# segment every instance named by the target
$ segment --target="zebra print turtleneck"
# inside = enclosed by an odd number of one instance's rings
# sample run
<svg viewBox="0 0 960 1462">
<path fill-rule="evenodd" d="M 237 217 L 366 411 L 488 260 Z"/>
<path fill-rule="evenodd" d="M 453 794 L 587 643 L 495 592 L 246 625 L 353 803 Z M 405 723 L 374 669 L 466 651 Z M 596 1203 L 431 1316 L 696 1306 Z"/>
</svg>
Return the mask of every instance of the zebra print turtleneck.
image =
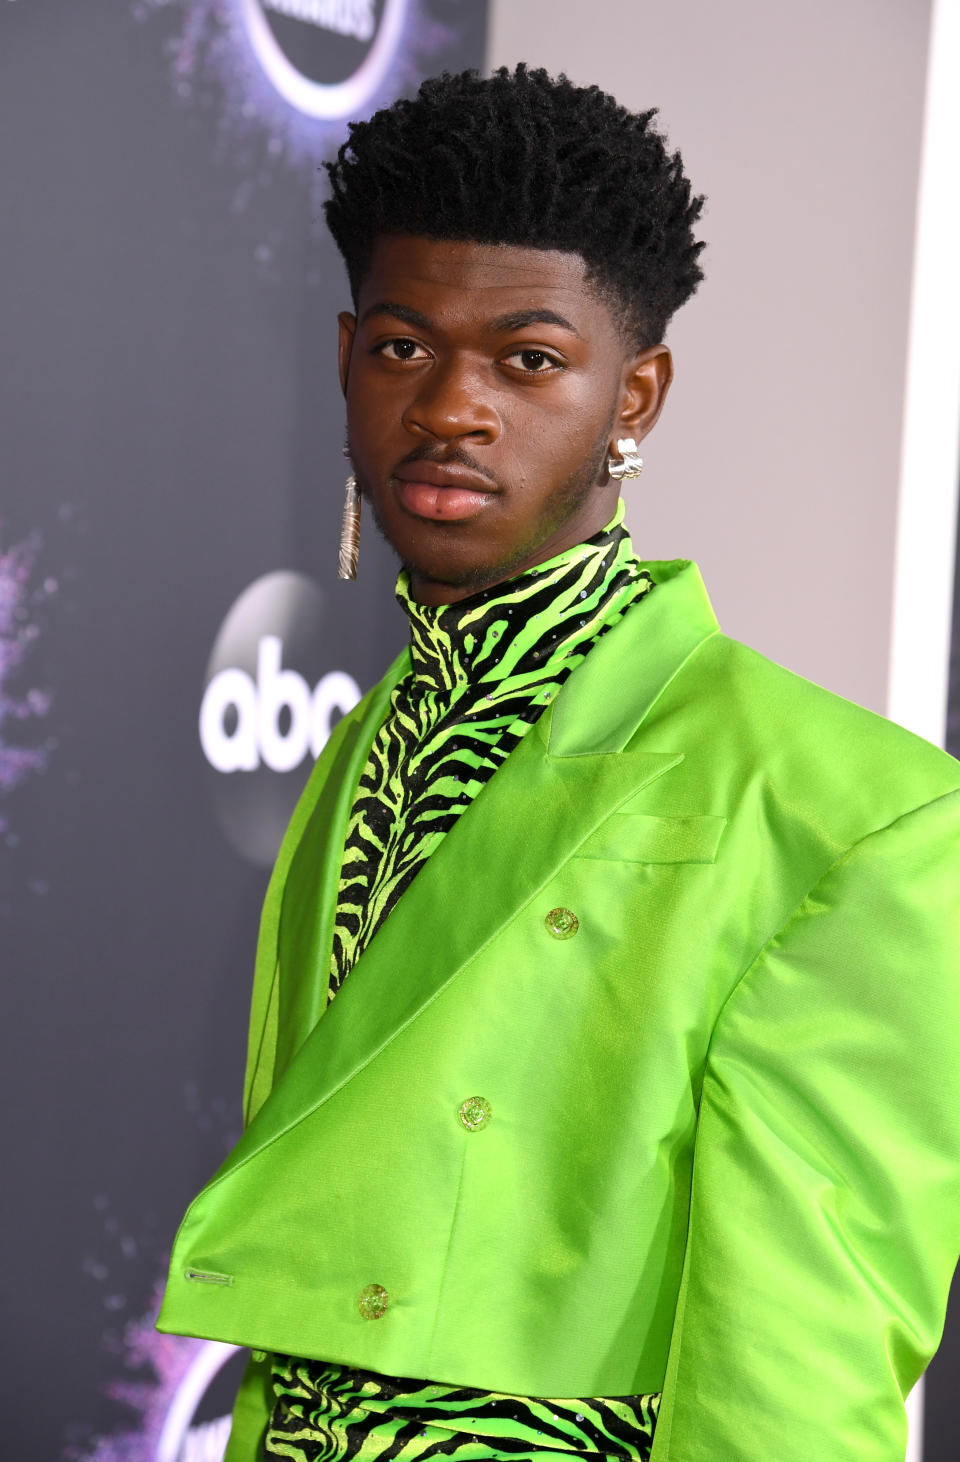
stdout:
<svg viewBox="0 0 960 1462">
<path fill-rule="evenodd" d="M 521 739 L 587 652 L 654 585 L 633 554 L 620 503 L 613 521 L 598 535 L 521 575 L 454 605 L 429 608 L 410 599 L 408 576 L 400 574 L 397 594 L 410 619 L 412 669 L 397 685 L 361 776 L 345 839 L 328 994 L 331 999 L 371 939 L 439 843 Z M 660 1399 L 658 1394 L 580 1400 L 529 1398 L 357 1370 L 339 1363 L 277 1355 L 271 1364 L 274 1404 L 264 1443 L 264 1458 L 296 1462 L 423 1462 L 441 1456 L 457 1462 L 541 1462 L 575 1455 L 648 1462 Z"/>
<path fill-rule="evenodd" d="M 412 669 L 397 685 L 363 771 L 345 837 L 328 992 L 330 999 L 435 848 L 597 641 L 654 584 L 633 554 L 620 503 L 612 523 L 591 539 L 510 580 L 449 606 L 420 605 L 410 597 L 408 575 L 401 572 L 396 593 L 410 620 Z"/>
</svg>

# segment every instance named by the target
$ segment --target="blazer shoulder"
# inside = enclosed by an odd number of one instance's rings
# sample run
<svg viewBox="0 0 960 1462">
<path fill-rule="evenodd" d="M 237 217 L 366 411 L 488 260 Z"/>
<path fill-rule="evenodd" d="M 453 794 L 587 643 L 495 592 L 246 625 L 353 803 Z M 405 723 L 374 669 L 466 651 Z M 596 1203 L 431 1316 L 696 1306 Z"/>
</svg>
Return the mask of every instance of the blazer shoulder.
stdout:
<svg viewBox="0 0 960 1462">
<path fill-rule="evenodd" d="M 672 689 L 675 696 L 702 701 L 702 711 L 728 759 L 735 758 L 766 777 L 793 806 L 820 807 L 829 823 L 836 812 L 841 822 L 850 822 L 850 833 L 863 832 L 960 788 L 960 763 L 945 751 L 886 718 L 790 670 L 743 643 L 719 633 L 706 641 L 691 666 L 690 677 L 680 676 Z"/>
</svg>

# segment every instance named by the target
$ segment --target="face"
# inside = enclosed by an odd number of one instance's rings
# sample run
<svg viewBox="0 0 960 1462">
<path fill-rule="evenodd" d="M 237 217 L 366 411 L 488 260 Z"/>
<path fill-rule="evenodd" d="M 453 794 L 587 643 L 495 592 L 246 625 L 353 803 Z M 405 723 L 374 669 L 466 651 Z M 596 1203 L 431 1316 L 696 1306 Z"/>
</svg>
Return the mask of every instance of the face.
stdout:
<svg viewBox="0 0 960 1462">
<path fill-rule="evenodd" d="M 358 483 L 386 537 L 410 572 L 412 593 L 424 604 L 452 603 L 547 559 L 599 531 L 613 517 L 619 489 L 606 473 L 606 458 L 620 436 L 641 440 L 657 419 L 671 376 L 670 355 L 662 344 L 636 354 L 626 346 L 613 310 L 587 280 L 584 260 L 567 252 L 384 235 L 379 239 L 359 294 L 357 313 L 340 315 L 340 374 L 346 400 L 350 453 Z"/>
</svg>

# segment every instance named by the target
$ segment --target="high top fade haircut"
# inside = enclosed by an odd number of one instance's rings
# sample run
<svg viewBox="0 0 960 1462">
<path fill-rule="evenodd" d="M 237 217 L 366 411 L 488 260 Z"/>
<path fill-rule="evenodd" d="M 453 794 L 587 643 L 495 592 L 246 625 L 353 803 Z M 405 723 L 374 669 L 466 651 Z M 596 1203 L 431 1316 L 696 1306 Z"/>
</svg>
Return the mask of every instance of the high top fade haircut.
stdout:
<svg viewBox="0 0 960 1462">
<path fill-rule="evenodd" d="M 703 209 L 703 196 L 692 197 L 679 152 L 669 153 L 663 136 L 650 125 L 657 109 L 633 114 L 595 86 L 583 88 L 520 63 L 512 74 L 505 66 L 484 80 L 476 70 L 425 80 L 414 100 L 402 99 L 363 122 L 353 123 L 335 162 L 326 164 L 332 192 L 325 209 L 328 226 L 345 260 L 355 306 L 377 237 L 391 234 L 575 252 L 584 259 L 590 279 L 619 318 L 624 339 L 635 350 L 661 342 L 671 315 L 692 295 L 703 276 L 697 260 L 704 245 L 691 232 Z"/>
</svg>

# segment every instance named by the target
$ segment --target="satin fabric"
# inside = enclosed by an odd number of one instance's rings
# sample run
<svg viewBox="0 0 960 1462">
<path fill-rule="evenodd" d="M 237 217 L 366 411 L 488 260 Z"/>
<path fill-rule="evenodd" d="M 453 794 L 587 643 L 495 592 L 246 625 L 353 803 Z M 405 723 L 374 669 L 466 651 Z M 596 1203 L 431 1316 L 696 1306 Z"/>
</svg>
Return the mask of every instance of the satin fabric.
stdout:
<svg viewBox="0 0 960 1462">
<path fill-rule="evenodd" d="M 653 1462 L 808 1462 L 809 1457 L 900 1462 L 906 1435 L 902 1399 L 936 1345 L 960 1238 L 960 797 L 960 768 L 945 754 L 720 635 L 694 565 L 647 563 L 658 589 L 603 639 L 441 845 L 360 960 L 322 1021 L 339 855 L 357 777 L 407 655 L 333 735 L 292 821 L 265 904 L 253 1001 L 245 1135 L 186 1214 L 175 1245 L 160 1329 L 517 1394 L 574 1397 L 663 1391 Z M 267 1414 L 264 1367 L 253 1364 L 240 1397 L 228 1458 L 253 1459 Z M 481 1131 L 464 1130 L 457 1108 L 474 1094 L 489 1101 L 493 1117 Z M 363 1319 L 357 1297 L 373 1282 L 390 1294 L 382 1319 Z M 577 915 L 577 933 L 558 940 L 547 917 L 558 907 Z"/>
</svg>

